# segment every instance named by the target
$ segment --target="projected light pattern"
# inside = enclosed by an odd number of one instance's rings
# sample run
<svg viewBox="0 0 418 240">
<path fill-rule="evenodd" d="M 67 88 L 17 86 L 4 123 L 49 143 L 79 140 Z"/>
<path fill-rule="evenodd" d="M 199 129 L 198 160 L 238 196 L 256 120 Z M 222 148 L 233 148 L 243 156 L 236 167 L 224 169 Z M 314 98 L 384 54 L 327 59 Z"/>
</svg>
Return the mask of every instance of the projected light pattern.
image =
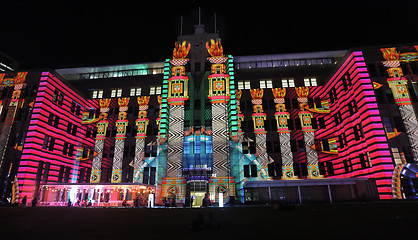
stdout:
<svg viewBox="0 0 418 240">
<path fill-rule="evenodd" d="M 318 152 L 319 161 L 323 163 L 328 162 L 332 162 L 335 174 L 326 176 L 331 178 L 354 177 L 367 177 L 376 179 L 379 194 L 381 199 L 392 199 L 391 180 L 393 168 L 393 162 L 389 149 L 385 132 L 375 96 L 372 83 L 370 79 L 362 53 L 358 51 L 350 54 L 343 64 L 324 86 L 311 88 L 311 98 L 330 99 L 330 114 L 325 115 L 325 119 L 326 129 L 318 129 L 315 133 L 317 139 L 326 139 L 337 138 L 338 146 L 338 155 Z M 355 104 L 354 114 L 350 114 L 348 105 Z"/>
<path fill-rule="evenodd" d="M 57 78 L 48 72 L 43 72 L 40 80 L 38 92 L 33 107 L 33 111 L 24 146 L 17 176 L 19 180 L 21 196 L 26 196 L 31 199 L 36 190 L 38 181 L 49 182 L 57 182 L 63 179 L 75 179 L 79 174 L 74 167 L 76 159 L 76 146 L 82 146 L 91 149 L 94 145 L 94 139 L 85 137 L 87 128 L 81 124 L 81 115 L 78 116 L 71 112 L 71 106 L 74 101 L 84 110 L 98 107 L 97 103 L 92 101 L 87 101 L 72 90 Z M 79 165 L 80 168 L 91 169 L 91 161 L 82 161 Z M 48 123 L 51 114 L 55 117 L 59 123 L 55 126 Z M 71 125 L 71 133 L 67 130 Z M 45 167 L 49 164 L 49 170 Z M 70 176 L 62 176 L 68 173 Z M 66 170 L 67 166 L 71 171 Z"/>
</svg>

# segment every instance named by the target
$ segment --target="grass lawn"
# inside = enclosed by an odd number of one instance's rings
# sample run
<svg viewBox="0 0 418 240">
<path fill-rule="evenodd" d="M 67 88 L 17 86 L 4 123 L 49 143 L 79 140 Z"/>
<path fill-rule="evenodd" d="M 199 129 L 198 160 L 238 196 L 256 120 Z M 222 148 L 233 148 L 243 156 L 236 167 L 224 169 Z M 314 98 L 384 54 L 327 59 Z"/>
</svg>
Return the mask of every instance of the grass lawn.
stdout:
<svg viewBox="0 0 418 240">
<path fill-rule="evenodd" d="M 285 210 L 276 210 L 272 207 L 246 207 L 191 209 L 162 209 L 98 208 L 57 208 L 53 207 L 21 208 L 0 208 L 0 239 L 116 239 L 215 239 L 282 239 L 286 238 L 299 239 L 396 239 L 404 238 L 411 239 L 418 239 L 418 202 L 399 201 L 391 202 L 329 204 L 304 205 Z M 214 220 L 215 226 L 211 228 L 191 229 L 193 222 L 200 212 L 203 216 L 203 222 L 208 223 L 210 213 Z"/>
</svg>

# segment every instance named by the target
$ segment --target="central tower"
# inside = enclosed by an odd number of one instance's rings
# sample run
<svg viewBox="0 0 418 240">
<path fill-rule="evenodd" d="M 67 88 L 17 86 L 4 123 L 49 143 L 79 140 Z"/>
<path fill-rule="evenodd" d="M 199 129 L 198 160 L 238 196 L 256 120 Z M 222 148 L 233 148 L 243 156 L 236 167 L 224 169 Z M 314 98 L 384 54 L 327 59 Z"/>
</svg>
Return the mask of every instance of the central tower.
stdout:
<svg viewBox="0 0 418 240">
<path fill-rule="evenodd" d="M 230 148 L 230 140 L 237 137 L 238 129 L 235 94 L 235 86 L 233 82 L 233 67 L 232 56 L 224 56 L 218 33 L 206 33 L 203 25 L 195 25 L 195 34 L 179 36 L 173 52 L 173 58 L 166 60 L 162 99 L 160 133 L 160 145 L 167 145 L 166 156 L 166 171 L 162 183 L 162 197 L 166 199 L 172 199 L 178 202 L 189 203 L 193 201 L 193 206 L 200 206 L 204 200 L 217 202 L 221 192 L 225 202 L 231 196 L 235 196 L 235 185 L 231 173 Z"/>
</svg>

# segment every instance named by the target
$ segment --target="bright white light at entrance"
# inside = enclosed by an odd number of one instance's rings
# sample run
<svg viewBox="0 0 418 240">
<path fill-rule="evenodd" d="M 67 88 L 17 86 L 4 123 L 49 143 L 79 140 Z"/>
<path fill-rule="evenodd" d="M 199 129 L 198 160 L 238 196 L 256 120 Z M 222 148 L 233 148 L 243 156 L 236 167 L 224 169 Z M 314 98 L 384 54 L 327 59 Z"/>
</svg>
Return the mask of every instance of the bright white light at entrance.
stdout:
<svg viewBox="0 0 418 240">
<path fill-rule="evenodd" d="M 223 193 L 219 193 L 219 207 L 224 207 L 223 198 Z"/>
</svg>

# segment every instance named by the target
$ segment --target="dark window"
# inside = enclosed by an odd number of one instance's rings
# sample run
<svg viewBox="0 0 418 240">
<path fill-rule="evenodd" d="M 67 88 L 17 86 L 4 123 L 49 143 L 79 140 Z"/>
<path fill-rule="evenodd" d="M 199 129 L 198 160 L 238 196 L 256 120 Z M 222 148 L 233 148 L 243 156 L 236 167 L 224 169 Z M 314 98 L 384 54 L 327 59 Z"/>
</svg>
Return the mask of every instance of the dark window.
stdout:
<svg viewBox="0 0 418 240">
<path fill-rule="evenodd" d="M 322 150 L 325 151 L 330 151 L 329 143 L 328 139 L 323 139 L 321 140 L 322 144 Z"/>
<path fill-rule="evenodd" d="M 249 165 L 243 165 L 244 169 L 244 177 L 250 177 L 250 169 Z"/>
<path fill-rule="evenodd" d="M 365 154 L 359 154 L 360 163 L 363 170 L 364 169 L 366 168 L 369 167 L 369 163 Z"/>
<path fill-rule="evenodd" d="M 318 120 L 319 128 L 324 129 L 326 128 L 324 117 L 319 117 Z"/>
<path fill-rule="evenodd" d="M 334 175 L 334 170 L 333 163 L 331 161 L 327 161 L 326 164 L 327 171 L 328 175 Z"/>
<path fill-rule="evenodd" d="M 250 164 L 251 176 L 252 177 L 257 177 L 257 166 L 253 164 L 251 166 Z"/>
</svg>

